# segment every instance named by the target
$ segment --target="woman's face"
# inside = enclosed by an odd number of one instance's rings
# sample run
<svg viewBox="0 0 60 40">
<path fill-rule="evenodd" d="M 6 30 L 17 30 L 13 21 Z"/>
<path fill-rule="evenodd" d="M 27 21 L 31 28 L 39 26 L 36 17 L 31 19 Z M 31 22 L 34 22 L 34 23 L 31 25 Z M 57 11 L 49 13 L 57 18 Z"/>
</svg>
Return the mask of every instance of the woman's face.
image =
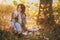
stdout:
<svg viewBox="0 0 60 40">
<path fill-rule="evenodd" d="M 19 13 L 20 12 L 22 11 L 21 6 L 18 7 L 18 8 Z"/>
</svg>

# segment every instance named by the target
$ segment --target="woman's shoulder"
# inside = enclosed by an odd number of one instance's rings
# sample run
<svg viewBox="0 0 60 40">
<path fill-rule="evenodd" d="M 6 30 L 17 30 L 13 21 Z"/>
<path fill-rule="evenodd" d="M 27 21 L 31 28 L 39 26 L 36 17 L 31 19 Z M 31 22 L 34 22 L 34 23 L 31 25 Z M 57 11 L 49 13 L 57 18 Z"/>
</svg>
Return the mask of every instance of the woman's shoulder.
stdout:
<svg viewBox="0 0 60 40">
<path fill-rule="evenodd" d="M 15 13 L 17 13 L 17 11 L 12 12 Z"/>
<path fill-rule="evenodd" d="M 17 15 L 19 13 L 16 11 L 14 11 L 13 14 Z"/>
</svg>

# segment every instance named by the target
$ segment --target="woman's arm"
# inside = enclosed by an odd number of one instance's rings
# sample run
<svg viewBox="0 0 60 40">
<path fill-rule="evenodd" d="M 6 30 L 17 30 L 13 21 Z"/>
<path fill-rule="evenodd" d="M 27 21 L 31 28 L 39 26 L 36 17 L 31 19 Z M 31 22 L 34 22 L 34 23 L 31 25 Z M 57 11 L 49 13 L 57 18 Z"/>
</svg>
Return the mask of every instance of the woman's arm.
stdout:
<svg viewBox="0 0 60 40">
<path fill-rule="evenodd" d="M 13 12 L 12 15 L 11 21 L 14 20 L 15 20 L 16 16 Z"/>
<path fill-rule="evenodd" d="M 13 12 L 12 17 L 12 18 L 16 18 L 17 17 Z"/>
<path fill-rule="evenodd" d="M 23 19 L 23 24 L 26 24 L 26 13 L 25 15 L 24 13 L 23 17 L 22 21 Z"/>
</svg>

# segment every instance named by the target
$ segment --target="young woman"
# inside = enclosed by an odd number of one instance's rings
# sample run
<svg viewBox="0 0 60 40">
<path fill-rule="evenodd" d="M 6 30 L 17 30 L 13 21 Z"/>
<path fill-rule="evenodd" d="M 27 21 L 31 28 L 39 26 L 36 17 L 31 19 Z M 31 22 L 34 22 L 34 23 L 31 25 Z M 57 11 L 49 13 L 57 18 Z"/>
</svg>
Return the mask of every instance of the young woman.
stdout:
<svg viewBox="0 0 60 40">
<path fill-rule="evenodd" d="M 22 33 L 22 31 L 26 31 L 27 30 L 25 26 L 26 24 L 26 17 L 25 10 L 25 6 L 23 4 L 19 4 L 17 7 L 17 11 L 13 12 L 12 16 L 12 20 L 11 24 L 14 29 L 18 34 Z"/>
</svg>

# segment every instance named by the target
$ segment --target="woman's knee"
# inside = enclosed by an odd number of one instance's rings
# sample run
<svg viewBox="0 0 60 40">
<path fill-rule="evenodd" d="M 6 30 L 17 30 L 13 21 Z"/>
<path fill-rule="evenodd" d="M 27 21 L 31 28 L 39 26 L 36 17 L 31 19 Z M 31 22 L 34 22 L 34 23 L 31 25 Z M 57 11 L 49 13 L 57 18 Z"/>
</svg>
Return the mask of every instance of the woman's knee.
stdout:
<svg viewBox="0 0 60 40">
<path fill-rule="evenodd" d="M 20 26 L 20 24 L 16 22 L 15 24 L 16 26 Z"/>
</svg>

